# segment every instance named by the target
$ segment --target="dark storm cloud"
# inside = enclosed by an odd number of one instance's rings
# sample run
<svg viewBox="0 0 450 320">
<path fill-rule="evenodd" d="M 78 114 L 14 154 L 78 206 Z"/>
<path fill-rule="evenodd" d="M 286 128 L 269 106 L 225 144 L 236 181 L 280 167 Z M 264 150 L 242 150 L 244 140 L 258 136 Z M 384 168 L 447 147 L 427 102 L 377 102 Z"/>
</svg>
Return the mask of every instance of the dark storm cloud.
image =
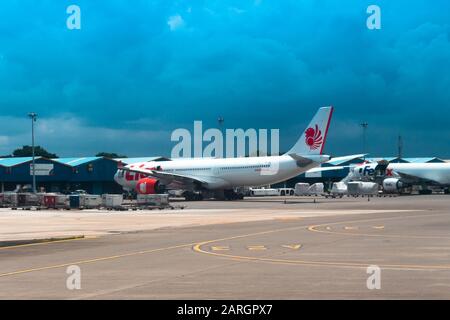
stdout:
<svg viewBox="0 0 450 320">
<path fill-rule="evenodd" d="M 370 151 L 382 155 L 395 153 L 396 135 L 403 134 L 406 154 L 450 156 L 447 144 L 449 136 L 450 78 L 449 6 L 448 1 L 380 1 L 201 1 L 34 1 L 19 0 L 2 3 L 0 14 L 0 101 L 3 122 L 17 120 L 33 108 L 49 123 L 73 124 L 81 133 L 68 132 L 66 124 L 42 133 L 49 147 L 57 148 L 64 153 L 93 153 L 113 135 L 121 146 L 115 146 L 117 152 L 135 154 L 170 153 L 170 131 L 181 126 L 192 127 L 192 120 L 204 120 L 207 126 L 216 126 L 215 119 L 222 114 L 228 127 L 281 128 L 282 145 L 286 148 L 296 140 L 299 132 L 319 106 L 334 104 L 336 111 L 327 150 L 335 154 L 361 152 L 360 121 L 369 121 Z M 17 145 L 26 143 L 27 127 L 0 131 L 0 149 L 3 154 Z M 366 7 L 374 2 L 382 9 L 382 30 L 371 31 L 366 28 Z M 82 15 L 82 30 L 71 31 L 66 28 L 66 7 L 70 4 L 80 5 Z M 71 141 L 71 148 L 65 148 L 60 139 L 72 139 L 76 136 L 78 141 Z"/>
</svg>

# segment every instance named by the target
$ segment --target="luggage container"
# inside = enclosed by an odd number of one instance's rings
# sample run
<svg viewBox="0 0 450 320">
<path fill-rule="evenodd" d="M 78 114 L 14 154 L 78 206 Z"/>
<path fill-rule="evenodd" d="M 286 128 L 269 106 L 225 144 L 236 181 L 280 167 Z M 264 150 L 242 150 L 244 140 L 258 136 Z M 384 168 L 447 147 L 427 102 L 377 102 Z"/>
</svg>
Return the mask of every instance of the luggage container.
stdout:
<svg viewBox="0 0 450 320">
<path fill-rule="evenodd" d="M 70 208 L 70 203 L 69 196 L 67 195 L 57 194 L 55 197 L 55 207 L 58 208 L 66 209 Z"/>
<path fill-rule="evenodd" d="M 308 183 L 297 183 L 296 182 L 294 191 L 296 196 L 301 196 L 308 195 L 308 190 L 310 186 Z"/>
<path fill-rule="evenodd" d="M 3 193 L 3 206 L 6 207 L 17 207 L 18 201 L 18 194 L 14 192 L 7 192 Z"/>
<path fill-rule="evenodd" d="M 338 197 L 342 198 L 343 196 L 347 194 L 348 189 L 346 183 L 342 182 L 335 182 L 334 184 L 333 182 L 332 188 L 330 194 L 332 198 Z"/>
<path fill-rule="evenodd" d="M 24 207 L 26 204 L 26 194 L 22 193 L 17 195 L 17 206 L 20 207 Z"/>
<path fill-rule="evenodd" d="M 102 205 L 107 208 L 117 208 L 122 206 L 123 200 L 123 196 L 120 194 L 105 194 L 103 195 L 102 196 Z"/>
<path fill-rule="evenodd" d="M 138 205 L 151 206 L 156 206 L 161 207 L 170 205 L 169 204 L 169 199 L 168 194 L 147 194 L 149 195 L 142 194 L 138 194 L 137 197 L 137 201 Z"/>
<path fill-rule="evenodd" d="M 20 207 L 31 207 L 40 206 L 40 204 L 41 204 L 39 195 L 31 193 L 18 193 L 17 196 L 17 206 Z"/>
<path fill-rule="evenodd" d="M 316 183 L 312 185 L 308 188 L 308 194 L 311 195 L 317 196 L 325 194 L 324 193 L 324 184 L 322 183 Z"/>
<path fill-rule="evenodd" d="M 376 195 L 378 194 L 379 186 L 377 183 L 371 182 L 350 182 L 347 184 L 348 188 L 348 194 L 353 196 L 366 195 L 371 196 Z"/>
<path fill-rule="evenodd" d="M 56 195 L 54 194 L 45 194 L 43 197 L 43 206 L 47 207 L 48 208 L 56 208 Z"/>
<path fill-rule="evenodd" d="M 79 209 L 81 206 L 80 199 L 80 195 L 70 195 L 69 198 L 69 207 L 72 209 Z"/>
<path fill-rule="evenodd" d="M 99 208 L 102 204 L 102 200 L 101 196 L 97 195 L 80 195 L 80 206 L 84 208 L 92 209 L 95 208 Z"/>
</svg>

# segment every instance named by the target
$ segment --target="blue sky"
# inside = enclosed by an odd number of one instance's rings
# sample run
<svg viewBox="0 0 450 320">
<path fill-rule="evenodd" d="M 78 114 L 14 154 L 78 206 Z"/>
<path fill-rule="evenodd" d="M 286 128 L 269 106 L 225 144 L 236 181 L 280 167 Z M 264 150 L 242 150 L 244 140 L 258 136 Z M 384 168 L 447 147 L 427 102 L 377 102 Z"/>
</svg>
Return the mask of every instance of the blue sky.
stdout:
<svg viewBox="0 0 450 320">
<path fill-rule="evenodd" d="M 169 155 L 174 143 L 170 141 L 170 133 L 177 128 L 192 128 L 194 120 L 203 120 L 205 127 L 217 126 L 217 116 L 223 116 L 227 128 L 280 128 L 281 150 L 294 143 L 318 107 L 332 104 L 336 109 L 325 152 L 341 155 L 362 152 L 361 121 L 368 121 L 369 151 L 374 155 L 395 155 L 397 135 L 403 135 L 405 156 L 422 156 L 435 155 L 450 159 L 450 5 L 449 1 L 361 0 L 336 1 L 324 0 L 157 1 L 79 0 L 10 0 L 0 3 L 0 154 L 8 154 L 17 146 L 29 143 L 29 122 L 25 115 L 30 111 L 38 112 L 37 143 L 62 156 L 80 156 L 94 154 L 99 151 L 112 151 L 133 156 Z M 381 7 L 382 30 L 367 30 L 367 8 L 371 3 Z M 81 7 L 81 30 L 68 30 L 66 9 L 71 3 Z"/>
</svg>

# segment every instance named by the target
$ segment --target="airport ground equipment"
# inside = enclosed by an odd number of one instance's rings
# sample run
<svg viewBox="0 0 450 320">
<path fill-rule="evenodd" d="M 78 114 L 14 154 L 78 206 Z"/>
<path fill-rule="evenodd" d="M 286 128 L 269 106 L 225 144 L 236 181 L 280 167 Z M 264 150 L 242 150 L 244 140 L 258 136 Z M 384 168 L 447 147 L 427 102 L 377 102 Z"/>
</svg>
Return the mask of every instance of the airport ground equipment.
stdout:
<svg viewBox="0 0 450 320">
<path fill-rule="evenodd" d="M 347 185 L 348 191 L 348 195 L 353 196 L 373 196 L 378 195 L 379 191 L 379 186 L 377 183 L 371 182 L 353 181 L 355 182 L 349 182 Z"/>
<path fill-rule="evenodd" d="M 33 193 L 18 193 L 17 196 L 17 204 L 16 208 L 26 209 L 30 209 L 34 208 L 39 209 L 41 208 L 41 198 L 42 197 L 37 194 Z"/>
<path fill-rule="evenodd" d="M 348 195 L 347 194 L 348 189 L 346 183 L 342 182 L 337 182 L 333 183 L 329 196 L 327 194 L 327 199 L 330 195 L 333 198 L 340 197 L 341 199 L 344 195 Z"/>
<path fill-rule="evenodd" d="M 43 208 L 41 204 L 42 202 L 42 195 L 33 193 L 28 193 L 20 192 L 22 193 L 12 192 L 4 192 L 2 198 L 3 198 L 2 202 L 2 206 L 11 208 L 13 210 L 21 209 L 26 210 L 39 210 Z"/>
<path fill-rule="evenodd" d="M 322 183 L 316 183 L 312 185 L 308 188 L 308 195 L 313 196 L 314 196 L 324 195 L 324 184 Z"/>
<path fill-rule="evenodd" d="M 55 209 L 64 209 L 68 210 L 73 209 L 97 209 L 118 210 L 122 211 L 131 210 L 176 209 L 184 209 L 186 206 L 173 206 L 169 204 L 169 194 L 138 195 L 137 200 L 124 203 L 123 194 L 105 194 L 101 196 L 97 195 L 83 194 L 78 194 L 66 195 L 55 193 L 26 193 L 6 192 L 0 194 L 0 206 L 15 210 L 19 209 L 28 210 Z"/>
<path fill-rule="evenodd" d="M 56 201 L 55 208 L 58 209 L 70 209 L 70 204 L 69 195 L 57 194 L 55 198 L 55 203 Z"/>
<path fill-rule="evenodd" d="M 278 188 L 278 195 L 281 196 L 294 196 L 294 194 L 295 192 L 293 188 Z"/>
<path fill-rule="evenodd" d="M 277 196 L 279 195 L 279 191 L 277 189 L 267 188 L 258 188 L 260 189 L 254 188 L 250 188 L 250 196 L 254 197 L 263 196 Z"/>
<path fill-rule="evenodd" d="M 80 196 L 78 195 L 70 195 L 69 198 L 69 205 L 70 209 L 79 209 L 81 206 L 80 200 Z"/>
<path fill-rule="evenodd" d="M 50 194 L 44 194 L 42 197 L 42 204 L 44 207 L 49 208 L 56 209 L 56 194 L 52 194 L 48 193 Z"/>
<path fill-rule="evenodd" d="M 295 186 L 295 191 L 294 191 L 296 196 L 303 196 L 308 195 L 308 190 L 310 186 L 309 183 L 296 183 Z"/>
<path fill-rule="evenodd" d="M 87 209 L 93 209 L 100 208 L 102 204 L 102 197 L 98 195 L 97 195 L 83 194 L 85 195 L 80 195 L 80 199 L 82 204 L 82 208 Z"/>
<path fill-rule="evenodd" d="M 70 209 L 91 209 L 100 208 L 102 204 L 102 197 L 98 195 L 80 194 L 69 195 L 69 205 Z"/>
<path fill-rule="evenodd" d="M 137 203 L 138 207 L 143 207 L 147 209 L 157 208 L 162 209 L 170 206 L 169 203 L 169 195 L 167 194 L 138 194 L 137 197 Z"/>
<path fill-rule="evenodd" d="M 324 184 L 322 183 L 317 183 L 310 185 L 307 183 L 297 183 L 295 186 L 295 195 L 300 196 L 315 196 L 324 195 Z"/>
<path fill-rule="evenodd" d="M 108 209 L 120 209 L 122 208 L 123 200 L 123 196 L 120 194 L 103 194 L 102 197 L 102 206 Z"/>
</svg>

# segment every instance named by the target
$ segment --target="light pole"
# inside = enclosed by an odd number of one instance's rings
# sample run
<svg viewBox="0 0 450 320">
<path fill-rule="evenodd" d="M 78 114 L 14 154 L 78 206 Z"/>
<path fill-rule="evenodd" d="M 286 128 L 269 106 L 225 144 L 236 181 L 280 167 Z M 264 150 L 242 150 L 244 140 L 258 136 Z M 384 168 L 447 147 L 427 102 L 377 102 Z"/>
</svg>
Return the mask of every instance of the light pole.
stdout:
<svg viewBox="0 0 450 320">
<path fill-rule="evenodd" d="M 368 123 L 366 122 L 364 122 L 360 124 L 363 129 L 363 153 L 366 154 L 366 133 L 368 125 Z M 365 160 L 365 156 L 364 154 L 364 158 Z"/>
<path fill-rule="evenodd" d="M 220 116 L 219 118 L 218 116 L 218 123 L 221 130 L 222 130 L 223 125 L 224 121 L 224 118 Z"/>
<path fill-rule="evenodd" d="M 35 167 L 35 152 L 34 133 L 34 123 L 36 122 L 37 114 L 33 112 L 32 112 L 27 115 L 31 118 L 32 126 L 32 177 L 33 177 L 32 181 L 32 185 L 33 193 L 36 193 L 36 186 Z"/>
<path fill-rule="evenodd" d="M 218 119 L 217 119 L 221 134 L 222 134 L 222 145 L 223 143 L 222 150 L 222 155 L 219 155 L 220 158 L 226 158 L 225 154 L 225 150 L 223 146 L 227 145 L 226 144 L 225 136 L 223 130 L 224 118 L 221 116 L 219 116 Z M 216 153 L 216 158 L 218 157 Z"/>
<path fill-rule="evenodd" d="M 398 157 L 399 159 L 402 158 L 403 154 L 403 140 L 401 135 L 399 135 L 398 138 Z"/>
</svg>

